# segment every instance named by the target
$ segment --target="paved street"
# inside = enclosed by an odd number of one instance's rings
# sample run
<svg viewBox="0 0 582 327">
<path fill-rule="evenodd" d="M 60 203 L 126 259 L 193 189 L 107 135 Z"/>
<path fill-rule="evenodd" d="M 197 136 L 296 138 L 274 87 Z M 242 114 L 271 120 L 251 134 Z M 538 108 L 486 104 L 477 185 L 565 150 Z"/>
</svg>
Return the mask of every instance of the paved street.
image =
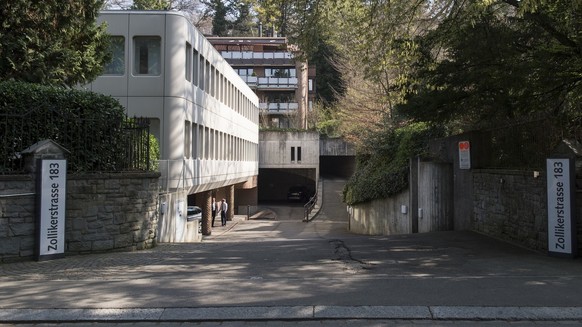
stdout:
<svg viewBox="0 0 582 327">
<path fill-rule="evenodd" d="M 70 257 L 46 262 L 26 262 L 0 265 L 0 324 L 59 322 L 58 326 L 83 322 L 108 322 L 131 326 L 390 326 L 426 324 L 447 326 L 470 325 L 531 325 L 582 324 L 582 261 L 553 258 L 470 232 L 450 232 L 389 236 L 360 236 L 346 233 L 345 209 L 336 198 L 342 182 L 326 181 L 318 215 L 309 223 L 302 222 L 302 206 L 270 206 L 272 216 L 254 220 L 229 222 L 226 227 L 216 228 L 202 243 L 184 244 L 162 244 L 151 250 Z"/>
</svg>

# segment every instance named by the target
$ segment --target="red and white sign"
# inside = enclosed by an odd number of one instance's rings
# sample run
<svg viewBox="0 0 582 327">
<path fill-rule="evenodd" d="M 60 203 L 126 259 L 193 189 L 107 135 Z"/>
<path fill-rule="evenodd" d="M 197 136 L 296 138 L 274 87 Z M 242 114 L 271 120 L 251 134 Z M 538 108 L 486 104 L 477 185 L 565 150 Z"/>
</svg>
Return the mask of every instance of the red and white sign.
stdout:
<svg viewBox="0 0 582 327">
<path fill-rule="evenodd" d="M 468 141 L 461 141 L 458 143 L 459 155 L 459 168 L 462 169 L 469 169 L 471 168 L 470 147 L 470 142 Z"/>
</svg>

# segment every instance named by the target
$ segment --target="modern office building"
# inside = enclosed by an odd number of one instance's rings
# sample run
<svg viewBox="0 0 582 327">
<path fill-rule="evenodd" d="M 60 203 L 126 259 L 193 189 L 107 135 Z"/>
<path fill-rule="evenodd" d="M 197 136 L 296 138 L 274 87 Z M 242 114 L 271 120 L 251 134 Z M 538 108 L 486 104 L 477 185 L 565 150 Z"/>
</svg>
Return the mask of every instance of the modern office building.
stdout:
<svg viewBox="0 0 582 327">
<path fill-rule="evenodd" d="M 230 208 L 229 215 L 235 213 L 238 207 L 256 205 L 257 193 L 259 126 L 259 100 L 256 94 L 202 34 L 182 14 L 175 12 L 103 11 L 97 22 L 107 21 L 108 34 L 112 35 L 114 60 L 106 68 L 105 73 L 85 88 L 109 95 L 121 101 L 129 116 L 147 117 L 151 119 L 151 131 L 159 141 L 161 153 L 160 168 L 161 175 L 159 241 L 164 242 L 192 241 L 185 233 L 187 205 L 194 205 L 207 208 L 212 197 L 219 199 L 226 198 Z M 208 218 L 211 212 L 203 212 Z"/>
<path fill-rule="evenodd" d="M 307 61 L 301 58 L 301 52 L 295 47 L 288 44 L 286 37 L 208 37 L 208 39 L 227 61 L 243 79 L 256 93 L 259 99 L 261 126 L 267 127 L 307 129 L 307 116 L 311 110 L 315 96 L 315 69 L 308 66 Z"/>
</svg>

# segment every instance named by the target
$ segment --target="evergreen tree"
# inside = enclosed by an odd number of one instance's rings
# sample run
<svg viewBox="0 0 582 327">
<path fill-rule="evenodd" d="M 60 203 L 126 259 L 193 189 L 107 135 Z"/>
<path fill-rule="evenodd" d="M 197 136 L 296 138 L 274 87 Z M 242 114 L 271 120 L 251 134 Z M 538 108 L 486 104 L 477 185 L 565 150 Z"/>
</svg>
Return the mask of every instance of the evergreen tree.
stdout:
<svg viewBox="0 0 582 327">
<path fill-rule="evenodd" d="M 211 0 L 210 3 L 213 10 L 214 14 L 212 21 L 212 34 L 216 36 L 222 36 L 220 37 L 228 36 L 228 32 L 230 28 L 231 23 L 227 19 L 228 12 L 228 8 L 222 0 Z"/>
<path fill-rule="evenodd" d="M 164 0 L 134 0 L 131 9 L 136 10 L 169 10 L 171 9 L 171 5 L 170 1 Z"/>
<path fill-rule="evenodd" d="M 108 37 L 105 31 L 105 25 L 96 26 L 95 20 L 104 2 L 99 0 L 68 1 L 54 0 L 36 1 L 13 0 L 0 2 L 0 78 L 5 80 L 9 79 L 44 84 L 73 86 L 79 83 L 89 82 L 101 74 L 105 62 L 109 59 L 108 48 Z"/>
<path fill-rule="evenodd" d="M 255 30 L 257 25 L 252 14 L 251 3 L 247 0 L 243 0 L 241 1 L 232 3 L 232 10 L 236 18 L 232 24 L 232 36 L 258 36 L 258 34 Z"/>
<path fill-rule="evenodd" d="M 580 112 L 582 64 L 582 6 L 568 0 L 546 1 L 508 1 L 485 6 L 467 6 L 455 8 L 456 14 L 447 18 L 434 30 L 419 39 L 422 56 L 413 68 L 416 79 L 407 97 L 407 102 L 401 105 L 400 112 L 413 119 L 451 124 L 460 129 L 475 128 L 537 118 L 561 118 L 565 121 L 580 120 Z"/>
</svg>

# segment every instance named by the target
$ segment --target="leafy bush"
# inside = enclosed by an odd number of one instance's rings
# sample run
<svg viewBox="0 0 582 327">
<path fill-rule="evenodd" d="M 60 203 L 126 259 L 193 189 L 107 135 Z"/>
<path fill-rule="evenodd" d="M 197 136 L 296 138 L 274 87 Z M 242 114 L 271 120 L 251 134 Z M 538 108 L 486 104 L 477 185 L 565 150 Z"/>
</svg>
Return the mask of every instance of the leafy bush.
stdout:
<svg viewBox="0 0 582 327">
<path fill-rule="evenodd" d="M 409 164 L 409 158 L 426 154 L 429 139 L 443 136 L 443 132 L 440 128 L 432 127 L 424 123 L 417 123 L 375 135 L 371 153 L 358 154 L 356 171 L 346 185 L 343 195 L 343 201 L 350 205 L 387 197 L 397 194 L 408 187 Z"/>
<path fill-rule="evenodd" d="M 160 150 L 159 142 L 156 137 L 152 134 L 150 134 L 149 137 L 149 154 L 150 166 L 149 166 L 151 171 L 158 171 L 159 169 L 159 161 L 161 153 Z"/>
<path fill-rule="evenodd" d="M 124 150 L 128 146 L 126 134 L 123 129 L 125 117 L 124 110 L 120 103 L 111 97 L 85 91 L 17 82 L 0 82 L 0 125 L 5 122 L 1 129 L 3 147 L 0 147 L 0 158 L 17 158 L 20 151 L 43 139 L 51 139 L 71 152 L 68 158 L 69 172 L 92 171 L 115 171 L 124 167 Z M 7 170 L 11 167 L 0 167 L 0 170 Z"/>
</svg>

